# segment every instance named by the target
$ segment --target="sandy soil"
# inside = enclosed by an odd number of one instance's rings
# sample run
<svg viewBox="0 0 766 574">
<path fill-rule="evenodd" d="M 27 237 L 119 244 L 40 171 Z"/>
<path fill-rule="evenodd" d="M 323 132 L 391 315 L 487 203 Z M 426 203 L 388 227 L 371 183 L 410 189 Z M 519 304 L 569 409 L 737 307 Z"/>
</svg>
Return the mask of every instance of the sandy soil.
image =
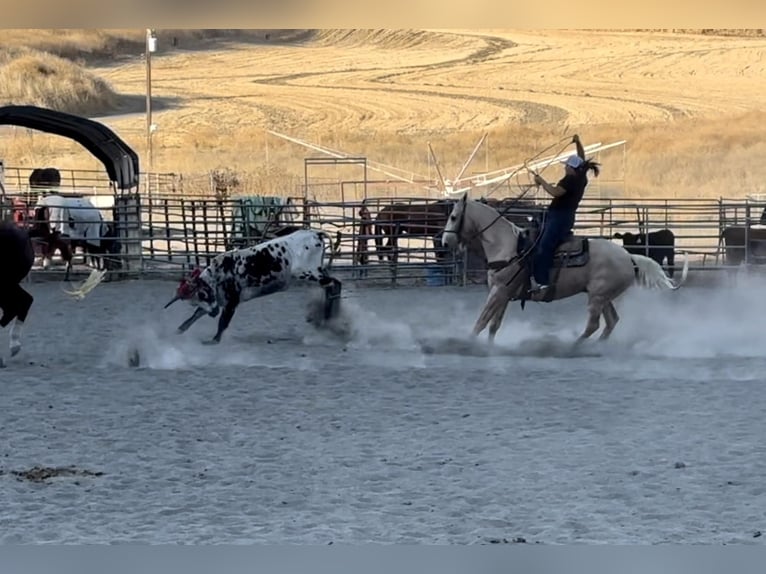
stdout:
<svg viewBox="0 0 766 574">
<path fill-rule="evenodd" d="M 95 543 L 118 542 L 197 543 L 492 543 L 522 538 L 529 543 L 759 543 L 766 524 L 764 489 L 764 346 L 762 284 L 744 284 L 732 292 L 686 288 L 673 294 L 632 290 L 617 304 L 622 319 L 610 343 L 591 343 L 575 354 L 569 345 L 585 323 L 583 299 L 511 309 L 493 353 L 466 338 L 484 295 L 483 289 L 347 289 L 342 320 L 347 336 L 318 332 L 304 322 L 310 293 L 298 290 L 243 304 L 221 346 L 202 345 L 214 332 L 213 321 L 203 319 L 182 337 L 172 331 L 191 311 L 181 305 L 161 310 L 175 286 L 162 282 L 103 283 L 82 302 L 68 300 L 57 284 L 32 284 L 36 301 L 25 335 L 25 349 L 0 374 L 3 383 L 0 505 L 4 516 L 0 543 Z M 69 467 L 102 475 L 52 477 L 36 482 L 15 474 L 37 467 Z M 142 368 L 128 368 L 126 356 L 134 347 L 141 354 Z"/>
</svg>

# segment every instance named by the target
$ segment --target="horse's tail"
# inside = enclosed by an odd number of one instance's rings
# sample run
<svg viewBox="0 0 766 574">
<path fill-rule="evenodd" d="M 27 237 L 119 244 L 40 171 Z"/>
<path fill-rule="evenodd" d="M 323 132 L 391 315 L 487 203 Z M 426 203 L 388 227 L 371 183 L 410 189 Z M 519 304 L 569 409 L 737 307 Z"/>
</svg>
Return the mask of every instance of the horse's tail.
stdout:
<svg viewBox="0 0 766 574">
<path fill-rule="evenodd" d="M 663 288 L 672 290 L 676 290 L 680 288 L 686 280 L 688 273 L 688 254 L 683 252 L 684 258 L 684 262 L 681 279 L 678 283 L 675 282 L 666 275 L 661 265 L 654 260 L 646 256 L 635 254 L 630 255 L 632 261 L 635 269 L 637 283 L 649 288 Z"/>
</svg>

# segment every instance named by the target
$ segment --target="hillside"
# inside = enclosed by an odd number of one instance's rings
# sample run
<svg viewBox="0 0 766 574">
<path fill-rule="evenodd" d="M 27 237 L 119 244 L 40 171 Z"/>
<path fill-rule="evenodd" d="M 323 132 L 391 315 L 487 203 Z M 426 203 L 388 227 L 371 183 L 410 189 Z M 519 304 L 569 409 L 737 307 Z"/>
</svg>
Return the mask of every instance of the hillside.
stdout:
<svg viewBox="0 0 766 574">
<path fill-rule="evenodd" d="M 760 31 L 744 31 L 737 35 L 673 31 L 345 30 L 260 31 L 184 32 L 160 31 L 160 50 L 153 59 L 155 170 L 183 172 L 188 182 L 206 181 L 206 171 L 224 165 L 259 179 L 259 189 L 269 192 L 271 177 L 278 191 L 288 190 L 303 174 L 303 158 L 313 152 L 266 134 L 271 129 L 424 174 L 428 174 L 427 141 L 431 141 L 447 174 L 456 173 L 483 132 L 489 131 L 489 145 L 471 171 L 500 168 L 522 161 L 577 130 L 585 141 L 629 140 L 625 184 L 630 194 L 716 196 L 766 191 L 763 136 L 766 39 Z M 143 34 L 136 31 L 103 36 L 100 49 L 94 39 L 54 50 L 55 39 L 41 35 L 33 49 L 68 55 L 114 94 L 112 110 L 123 114 L 101 117 L 143 154 L 145 145 Z M 2 143 L 7 163 L 54 162 L 61 167 L 96 165 L 75 145 L 55 137 L 17 135 Z M 605 158 L 605 179 L 622 170 L 622 157 Z M 18 48 L 19 39 L 6 37 L 1 46 Z"/>
</svg>

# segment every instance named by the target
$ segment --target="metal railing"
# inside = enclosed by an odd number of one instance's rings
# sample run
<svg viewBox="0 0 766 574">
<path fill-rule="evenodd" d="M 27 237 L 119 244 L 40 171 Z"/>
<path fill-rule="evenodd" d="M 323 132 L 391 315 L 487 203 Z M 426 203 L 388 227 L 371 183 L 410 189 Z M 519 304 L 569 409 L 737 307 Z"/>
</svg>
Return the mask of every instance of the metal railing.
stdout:
<svg viewBox="0 0 766 574">
<path fill-rule="evenodd" d="M 10 195 L 29 194 L 34 196 L 39 189 L 53 190 L 64 195 L 74 195 L 103 196 L 114 195 L 116 191 L 106 172 L 102 170 L 68 169 L 55 168 L 60 179 L 55 185 L 43 186 L 37 190 L 30 183 L 30 178 L 36 168 L 12 166 L 3 166 L 5 192 Z M 183 193 L 183 176 L 174 173 L 142 172 L 140 178 L 142 183 L 139 192 L 144 195 L 168 195 L 177 196 Z"/>
<path fill-rule="evenodd" d="M 346 276 L 361 281 L 385 282 L 395 285 L 414 282 L 463 284 L 483 281 L 487 271 L 481 254 L 473 253 L 468 258 L 443 249 L 434 238 L 443 227 L 447 211 L 442 220 L 409 215 L 386 219 L 382 227 L 375 218 L 388 207 L 397 204 L 412 209 L 417 214 L 422 207 L 436 204 L 435 198 L 380 198 L 349 202 L 319 202 L 295 196 L 277 215 L 265 213 L 243 225 L 240 199 L 187 198 L 176 196 L 114 196 L 111 205 L 98 206 L 107 222 L 114 222 L 113 232 L 120 244 L 121 272 L 133 276 L 149 276 L 163 272 L 177 274 L 197 266 L 204 266 L 220 252 L 239 246 L 252 245 L 271 237 L 284 225 L 325 230 L 332 238 L 334 248 L 333 267 Z M 574 232 L 591 237 L 608 238 L 621 243 L 614 233 L 645 234 L 667 229 L 674 235 L 674 250 L 688 252 L 692 271 L 718 270 L 766 263 L 766 226 L 761 223 L 766 202 L 747 199 L 686 200 L 606 198 L 584 200 L 578 213 Z M 0 217 L 13 220 L 23 206 L 23 197 L 8 196 L 0 205 Z M 653 245 L 650 241 L 637 242 L 641 252 L 653 257 L 662 246 Z M 386 248 L 392 232 L 396 239 L 395 245 Z M 21 223 L 31 217 L 27 207 Z M 404 229 L 414 225 L 415 231 Z"/>
</svg>

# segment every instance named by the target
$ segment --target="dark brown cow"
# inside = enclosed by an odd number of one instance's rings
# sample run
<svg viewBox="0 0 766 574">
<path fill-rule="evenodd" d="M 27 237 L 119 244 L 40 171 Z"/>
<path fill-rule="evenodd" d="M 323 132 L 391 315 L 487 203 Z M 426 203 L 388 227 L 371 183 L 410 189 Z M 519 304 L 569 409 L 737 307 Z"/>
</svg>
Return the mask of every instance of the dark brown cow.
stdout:
<svg viewBox="0 0 766 574">
<path fill-rule="evenodd" d="M 766 229 L 752 228 L 747 229 L 743 224 L 742 226 L 731 226 L 724 229 L 720 237 L 724 247 L 724 256 L 725 264 L 735 266 L 742 263 L 747 255 L 750 262 L 754 262 L 761 258 L 766 259 Z"/>
</svg>

